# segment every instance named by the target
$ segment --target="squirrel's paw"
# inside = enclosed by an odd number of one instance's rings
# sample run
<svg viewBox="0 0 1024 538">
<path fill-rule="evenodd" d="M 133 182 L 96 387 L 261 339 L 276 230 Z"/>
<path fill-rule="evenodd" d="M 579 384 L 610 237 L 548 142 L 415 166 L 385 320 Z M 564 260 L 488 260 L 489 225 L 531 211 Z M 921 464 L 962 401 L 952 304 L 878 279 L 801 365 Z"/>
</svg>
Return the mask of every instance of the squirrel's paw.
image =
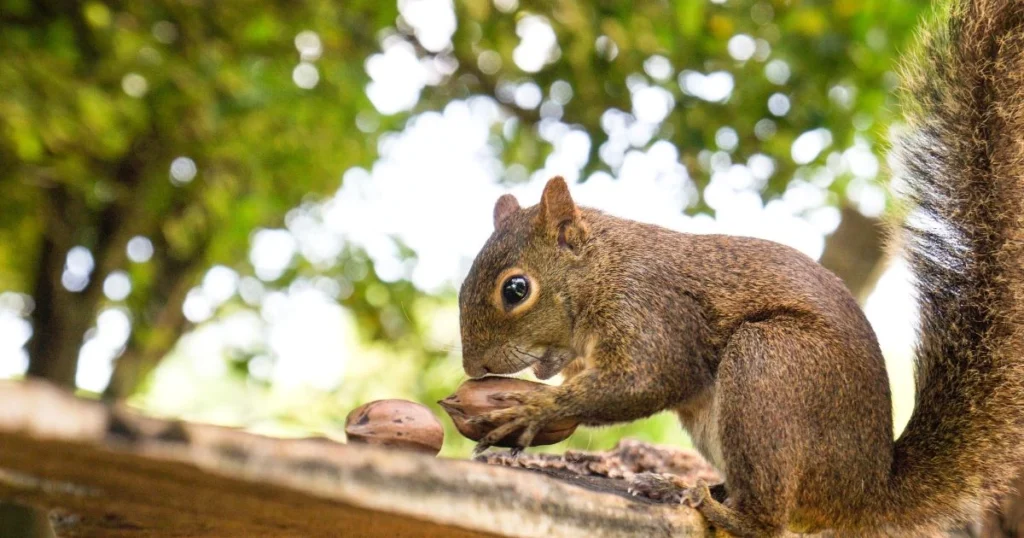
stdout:
<svg viewBox="0 0 1024 538">
<path fill-rule="evenodd" d="M 530 446 L 537 433 L 547 424 L 560 418 L 555 407 L 549 405 L 545 406 L 540 405 L 527 404 L 509 408 L 493 411 L 471 419 L 475 424 L 485 426 L 497 424 L 493 429 L 480 439 L 474 451 L 476 456 L 500 441 L 520 431 L 516 443 L 517 447 L 522 448 Z"/>
<path fill-rule="evenodd" d="M 659 473 L 645 472 L 634 475 L 629 479 L 628 492 L 632 495 L 666 503 L 677 504 L 682 502 L 684 494 L 688 486 L 682 482 L 682 478 L 672 475 Z"/>
<path fill-rule="evenodd" d="M 704 480 L 698 480 L 696 485 L 694 487 L 686 489 L 683 493 L 681 503 L 691 508 L 697 508 L 706 501 L 711 500 L 712 496 L 709 488 L 707 484 Z"/>
</svg>

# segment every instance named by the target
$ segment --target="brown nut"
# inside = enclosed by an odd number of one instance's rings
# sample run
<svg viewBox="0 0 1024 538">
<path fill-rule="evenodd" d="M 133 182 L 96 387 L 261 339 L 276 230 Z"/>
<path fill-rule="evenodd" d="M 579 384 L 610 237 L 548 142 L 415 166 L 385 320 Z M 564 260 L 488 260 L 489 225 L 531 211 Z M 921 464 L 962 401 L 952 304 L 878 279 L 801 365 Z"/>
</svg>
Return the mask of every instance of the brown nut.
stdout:
<svg viewBox="0 0 1024 538">
<path fill-rule="evenodd" d="M 346 435 L 349 442 L 409 449 L 436 455 L 441 449 L 443 442 L 443 426 L 436 416 L 424 405 L 410 401 L 395 399 L 385 399 L 367 403 L 351 411 L 347 417 L 345 428 Z"/>
<path fill-rule="evenodd" d="M 478 441 L 496 426 L 492 424 L 476 425 L 468 423 L 468 419 L 492 411 L 517 405 L 515 402 L 501 402 L 493 400 L 490 396 L 502 392 L 526 392 L 545 389 L 546 384 L 513 378 L 493 376 L 467 380 L 461 384 L 455 393 L 438 403 L 448 413 L 459 432 L 468 438 Z M 534 438 L 529 446 L 537 446 L 554 444 L 566 439 L 577 429 L 578 422 L 567 419 L 554 422 L 545 426 Z M 494 446 L 510 448 L 517 446 L 516 441 L 523 430 L 520 429 L 500 440 Z"/>
</svg>

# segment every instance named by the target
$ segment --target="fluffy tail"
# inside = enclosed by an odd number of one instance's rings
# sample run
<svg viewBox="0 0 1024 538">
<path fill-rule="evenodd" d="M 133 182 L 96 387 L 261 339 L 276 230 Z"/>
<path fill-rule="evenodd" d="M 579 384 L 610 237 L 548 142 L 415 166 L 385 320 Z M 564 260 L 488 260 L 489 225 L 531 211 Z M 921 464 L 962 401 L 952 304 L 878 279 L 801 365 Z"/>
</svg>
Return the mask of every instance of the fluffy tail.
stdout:
<svg viewBox="0 0 1024 538">
<path fill-rule="evenodd" d="M 897 441 L 886 519 L 901 532 L 949 524 L 972 515 L 1004 488 L 1024 461 L 1024 0 L 951 0 L 943 3 L 941 19 L 922 34 L 918 52 L 908 63 L 903 76 L 909 134 L 896 142 L 896 182 L 904 181 L 910 211 L 901 228 L 909 262 L 917 281 L 920 311 L 916 406 L 905 432 Z"/>
</svg>

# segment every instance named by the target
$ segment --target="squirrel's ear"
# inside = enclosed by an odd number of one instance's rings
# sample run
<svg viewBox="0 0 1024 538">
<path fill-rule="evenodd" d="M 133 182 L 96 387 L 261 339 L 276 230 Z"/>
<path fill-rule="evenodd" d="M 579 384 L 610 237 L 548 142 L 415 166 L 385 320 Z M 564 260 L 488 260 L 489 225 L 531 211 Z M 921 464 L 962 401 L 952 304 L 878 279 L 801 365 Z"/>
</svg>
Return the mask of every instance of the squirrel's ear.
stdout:
<svg viewBox="0 0 1024 538">
<path fill-rule="evenodd" d="M 561 176 L 556 176 L 548 181 L 544 189 L 541 200 L 541 216 L 547 225 L 557 228 L 561 223 L 578 221 L 579 211 L 571 197 L 567 184 Z"/>
<path fill-rule="evenodd" d="M 557 236 L 559 244 L 576 250 L 586 235 L 586 228 L 581 219 L 580 211 L 572 199 L 567 184 L 561 176 L 556 176 L 548 181 L 543 192 L 540 205 L 540 219 L 552 235 Z"/>
<path fill-rule="evenodd" d="M 520 209 L 520 206 L 516 198 L 510 194 L 503 194 L 496 202 L 493 213 L 494 227 L 496 230 L 501 228 L 502 224 L 507 218 Z"/>
</svg>

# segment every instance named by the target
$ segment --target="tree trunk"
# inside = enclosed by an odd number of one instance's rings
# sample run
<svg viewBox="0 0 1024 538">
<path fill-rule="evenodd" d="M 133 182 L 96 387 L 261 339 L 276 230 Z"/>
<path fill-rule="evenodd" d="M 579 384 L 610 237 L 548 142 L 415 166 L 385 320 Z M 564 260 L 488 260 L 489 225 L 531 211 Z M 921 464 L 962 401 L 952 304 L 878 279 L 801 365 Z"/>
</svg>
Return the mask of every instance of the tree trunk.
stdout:
<svg viewBox="0 0 1024 538">
<path fill-rule="evenodd" d="M 61 282 L 64 262 L 64 254 L 50 238 L 45 237 L 42 244 L 42 250 L 38 264 L 37 277 L 33 293 L 35 308 L 32 313 L 33 335 L 29 344 L 29 357 L 28 376 L 46 379 L 68 389 L 74 388 L 78 356 L 85 332 L 89 326 L 90 318 L 83 319 L 76 304 L 80 299 L 64 288 Z"/>
<path fill-rule="evenodd" d="M 192 279 L 184 278 L 177 282 L 175 288 L 168 297 L 152 325 L 146 329 L 146 336 L 142 337 L 134 330 L 125 352 L 115 363 L 111 379 L 103 395 L 106 400 L 119 400 L 131 396 L 156 368 L 167 353 L 173 348 L 188 322 L 183 313 L 182 309 L 185 297 L 192 284 Z"/>
<path fill-rule="evenodd" d="M 200 257 L 181 260 L 168 256 L 166 247 L 158 240 L 158 249 L 153 261 L 159 268 L 159 275 L 148 301 L 149 307 L 136 314 L 140 316 L 141 325 L 133 330 L 125 351 L 115 363 L 111 379 L 103 395 L 104 399 L 115 400 L 126 398 L 133 394 L 155 369 L 176 343 L 189 324 L 183 313 L 183 306 L 188 293 L 198 280 L 198 276 L 204 268 Z M 203 243 L 203 249 L 207 243 L 208 237 Z"/>
<path fill-rule="evenodd" d="M 836 230 L 826 238 L 825 247 L 820 262 L 842 279 L 859 303 L 864 304 L 886 267 L 887 258 L 884 243 L 884 234 L 879 219 L 867 217 L 848 204 L 841 206 L 841 222 Z"/>
<path fill-rule="evenodd" d="M 33 295 L 35 306 L 32 315 L 33 335 L 28 345 L 29 361 L 27 376 L 46 379 L 67 389 L 74 389 L 79 354 L 86 332 L 95 320 L 96 309 L 102 293 L 102 281 L 104 274 L 97 262 L 86 288 L 76 293 L 65 288 L 62 281 L 67 253 L 75 243 L 75 233 L 81 233 L 81 227 L 75 224 L 78 215 L 63 190 L 55 189 L 45 218 L 46 226 L 39 253 Z"/>
</svg>

